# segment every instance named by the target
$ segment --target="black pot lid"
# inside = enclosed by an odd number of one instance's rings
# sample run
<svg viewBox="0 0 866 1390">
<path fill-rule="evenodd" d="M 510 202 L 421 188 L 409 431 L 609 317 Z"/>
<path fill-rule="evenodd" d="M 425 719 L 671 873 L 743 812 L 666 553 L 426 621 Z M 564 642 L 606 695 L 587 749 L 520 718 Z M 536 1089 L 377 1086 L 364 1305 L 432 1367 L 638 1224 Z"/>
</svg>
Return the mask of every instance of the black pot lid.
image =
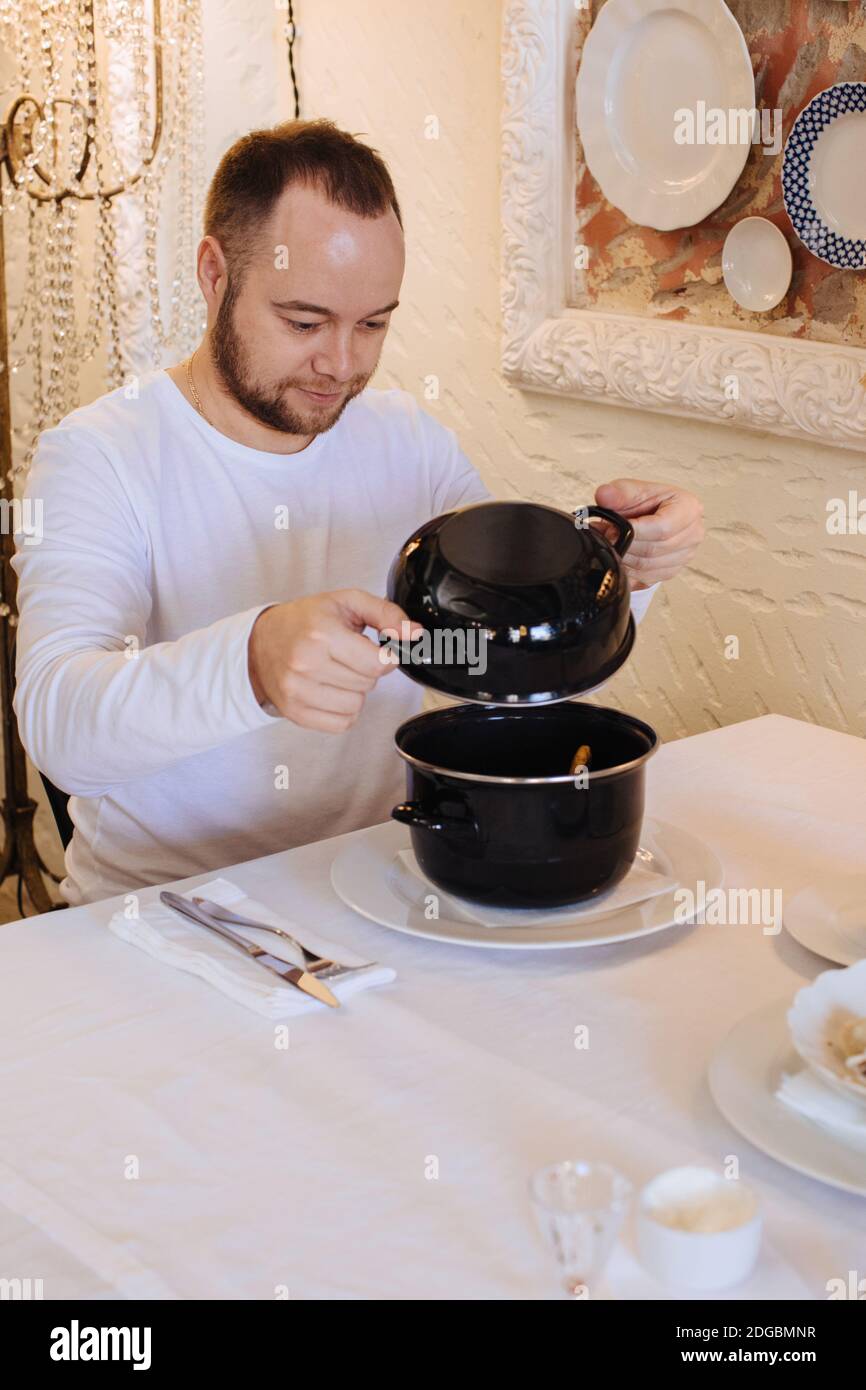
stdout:
<svg viewBox="0 0 866 1390">
<path fill-rule="evenodd" d="M 421 683 L 458 699 L 497 704 L 531 704 L 570 698 L 606 680 L 626 659 L 635 640 L 628 581 L 621 559 L 634 537 L 629 521 L 606 509 L 590 506 L 568 513 L 538 503 L 482 502 L 432 519 L 408 537 L 390 568 L 387 595 L 426 630 L 422 640 L 391 642 L 405 673 Z M 617 527 L 618 538 L 613 546 L 587 521 L 597 515 Z"/>
</svg>

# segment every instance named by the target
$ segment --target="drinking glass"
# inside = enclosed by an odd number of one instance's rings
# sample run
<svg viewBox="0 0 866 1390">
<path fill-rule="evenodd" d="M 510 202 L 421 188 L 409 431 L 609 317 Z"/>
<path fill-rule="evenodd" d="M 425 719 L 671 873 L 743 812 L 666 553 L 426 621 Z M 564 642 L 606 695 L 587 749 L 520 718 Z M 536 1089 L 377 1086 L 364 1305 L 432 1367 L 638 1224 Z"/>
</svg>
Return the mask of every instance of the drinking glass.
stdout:
<svg viewBox="0 0 866 1390">
<path fill-rule="evenodd" d="M 578 1160 L 568 1160 L 546 1166 L 535 1173 L 530 1182 L 531 1201 L 540 1232 L 555 1255 L 566 1295 L 576 1299 L 586 1299 L 604 1270 L 622 1225 L 633 1190 L 632 1184 L 608 1164 Z"/>
</svg>

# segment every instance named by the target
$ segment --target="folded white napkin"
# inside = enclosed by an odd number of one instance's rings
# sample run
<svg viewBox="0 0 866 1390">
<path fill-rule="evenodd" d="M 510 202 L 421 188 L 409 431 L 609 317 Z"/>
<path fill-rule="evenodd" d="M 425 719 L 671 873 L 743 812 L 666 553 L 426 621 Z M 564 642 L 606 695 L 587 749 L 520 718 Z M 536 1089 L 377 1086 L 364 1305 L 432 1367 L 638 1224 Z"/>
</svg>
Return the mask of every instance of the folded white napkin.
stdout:
<svg viewBox="0 0 866 1390">
<path fill-rule="evenodd" d="M 439 897 L 440 915 L 455 920 L 469 921 L 488 927 L 511 926 L 548 926 L 558 921 L 602 916 L 677 888 L 678 882 L 655 869 L 648 868 L 637 858 L 626 876 L 607 892 L 585 902 L 551 909 L 496 908 L 446 894 L 427 879 L 418 865 L 413 850 L 409 848 L 398 852 L 395 862 L 398 875 L 398 887 L 412 904 L 423 908 L 425 895 L 434 893 Z"/>
<path fill-rule="evenodd" d="M 784 1074 L 775 1095 L 781 1102 L 853 1147 L 866 1151 L 866 1107 L 836 1092 L 824 1083 L 814 1072 L 806 1068 L 792 1075 Z"/>
<path fill-rule="evenodd" d="M 327 1007 L 290 983 L 283 981 L 205 928 L 183 918 L 158 901 L 147 904 L 138 918 L 127 918 L 122 911 L 114 914 L 107 925 L 115 935 L 137 946 L 164 963 L 200 976 L 226 995 L 267 1018 L 277 1019 L 315 1011 L 327 1011 Z M 368 962 L 344 946 L 330 943 L 309 929 L 277 915 L 228 879 L 218 878 L 182 893 L 184 897 L 202 896 L 249 917 L 258 919 L 294 934 L 308 948 L 346 965 L 364 965 Z M 393 981 L 397 973 L 390 967 L 376 965 L 366 970 L 326 984 L 342 1002 L 357 991 Z M 232 928 L 281 959 L 303 966 L 303 959 L 289 943 L 271 933 L 236 927 Z"/>
</svg>

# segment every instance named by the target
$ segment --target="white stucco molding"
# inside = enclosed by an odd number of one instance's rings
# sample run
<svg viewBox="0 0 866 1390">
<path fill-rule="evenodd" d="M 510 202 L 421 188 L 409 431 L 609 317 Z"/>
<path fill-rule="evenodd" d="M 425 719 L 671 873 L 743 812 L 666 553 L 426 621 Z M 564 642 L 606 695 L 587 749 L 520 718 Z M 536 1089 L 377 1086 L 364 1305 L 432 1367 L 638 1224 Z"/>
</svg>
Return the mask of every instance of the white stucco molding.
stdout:
<svg viewBox="0 0 866 1390">
<path fill-rule="evenodd" d="M 522 388 L 747 427 L 856 450 L 866 448 L 866 350 L 745 331 L 573 308 L 568 302 L 574 275 L 576 165 L 573 80 L 581 15 L 573 0 L 506 0 L 503 8 L 501 191 L 502 219 L 502 368 L 507 378 Z"/>
</svg>

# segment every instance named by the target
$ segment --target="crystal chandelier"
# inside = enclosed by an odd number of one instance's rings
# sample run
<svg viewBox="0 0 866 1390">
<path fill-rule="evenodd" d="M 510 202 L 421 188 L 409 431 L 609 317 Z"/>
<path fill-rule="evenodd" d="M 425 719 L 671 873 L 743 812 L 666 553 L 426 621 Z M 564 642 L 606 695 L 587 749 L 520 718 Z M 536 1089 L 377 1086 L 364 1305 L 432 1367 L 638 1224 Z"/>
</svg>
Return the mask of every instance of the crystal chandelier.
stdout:
<svg viewBox="0 0 866 1390">
<path fill-rule="evenodd" d="M 20 220 L 19 236 L 26 242 L 26 269 L 0 370 L 22 379 L 31 402 L 30 417 L 21 430 L 23 457 L 9 466 L 13 481 L 28 468 L 39 433 L 79 405 L 79 370 L 105 342 L 107 388 L 120 386 L 129 373 L 160 365 L 166 348 L 184 356 L 203 331 L 201 301 L 195 281 L 195 251 L 201 212 L 203 70 L 201 0 L 0 0 L 0 52 L 7 54 L 0 90 L 15 93 L 0 129 L 0 185 L 0 211 L 8 245 Z M 158 268 L 158 226 L 167 201 L 171 200 L 171 303 L 163 313 Z M 145 308 L 145 331 L 124 335 L 124 319 Z"/>
</svg>

